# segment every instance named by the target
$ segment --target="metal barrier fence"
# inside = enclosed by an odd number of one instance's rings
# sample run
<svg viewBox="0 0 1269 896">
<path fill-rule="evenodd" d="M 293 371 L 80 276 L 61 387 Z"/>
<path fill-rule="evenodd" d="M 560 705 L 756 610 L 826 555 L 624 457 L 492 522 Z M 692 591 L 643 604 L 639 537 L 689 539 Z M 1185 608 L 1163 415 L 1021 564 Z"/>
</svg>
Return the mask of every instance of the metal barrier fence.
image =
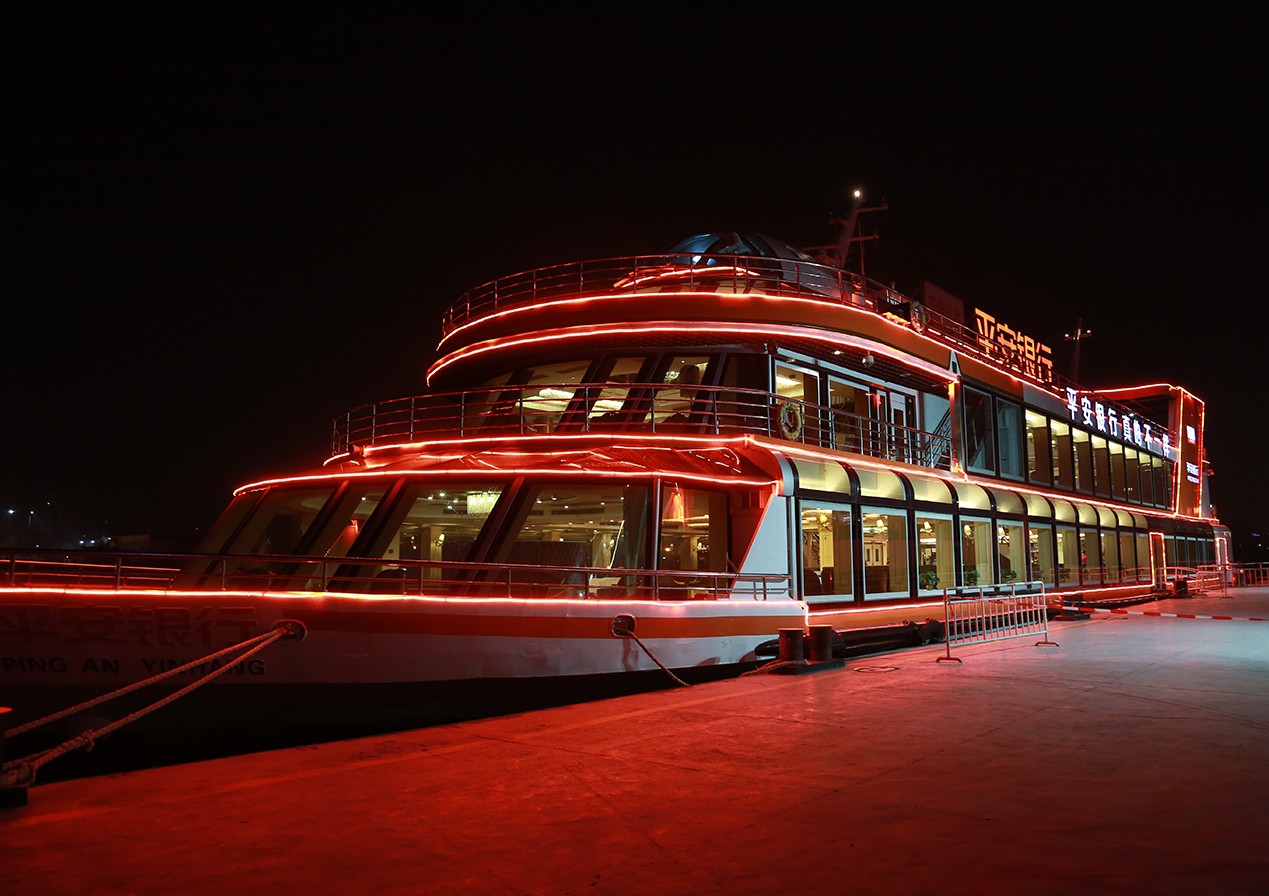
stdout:
<svg viewBox="0 0 1269 896">
<path fill-rule="evenodd" d="M 952 644 L 978 644 L 1034 635 L 1042 636 L 1035 646 L 1059 646 L 1048 638 L 1048 607 L 1043 582 L 1029 582 L 1009 586 L 1008 591 L 999 586 L 992 587 L 945 589 L 944 596 L 945 655 L 938 658 L 939 662 L 961 662 L 960 658 L 952 656 Z"/>
</svg>

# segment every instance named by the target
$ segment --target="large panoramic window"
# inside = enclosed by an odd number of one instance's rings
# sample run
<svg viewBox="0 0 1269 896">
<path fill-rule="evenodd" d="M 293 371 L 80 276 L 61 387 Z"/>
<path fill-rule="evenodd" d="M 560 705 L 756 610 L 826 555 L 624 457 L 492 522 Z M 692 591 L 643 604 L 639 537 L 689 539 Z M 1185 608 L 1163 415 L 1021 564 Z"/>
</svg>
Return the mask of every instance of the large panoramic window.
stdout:
<svg viewBox="0 0 1269 896">
<path fill-rule="evenodd" d="M 509 527 L 495 554 L 496 561 L 515 565 L 510 577 L 514 583 L 549 586 L 586 585 L 585 568 L 643 568 L 651 491 L 647 484 L 625 484 L 615 479 L 593 485 L 570 481 L 529 483 L 515 499 Z M 562 591 L 547 588 L 523 591 L 529 596 L 561 596 Z"/>
</svg>

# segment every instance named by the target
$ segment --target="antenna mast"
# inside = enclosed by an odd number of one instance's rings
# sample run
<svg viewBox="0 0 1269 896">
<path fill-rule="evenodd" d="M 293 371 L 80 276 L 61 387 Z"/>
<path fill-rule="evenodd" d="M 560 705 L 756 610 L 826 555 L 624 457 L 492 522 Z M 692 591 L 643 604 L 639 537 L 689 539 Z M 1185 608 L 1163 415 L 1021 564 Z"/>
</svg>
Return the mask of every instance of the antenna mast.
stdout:
<svg viewBox="0 0 1269 896">
<path fill-rule="evenodd" d="M 1074 332 L 1065 334 L 1064 337 L 1065 341 L 1074 342 L 1071 377 L 1072 381 L 1078 385 L 1079 381 L 1080 349 L 1081 342 L 1092 335 L 1092 331 L 1082 328 L 1082 318 L 1077 318 L 1077 325 Z"/>
<path fill-rule="evenodd" d="M 857 189 L 853 191 L 850 209 L 846 215 L 830 215 L 829 223 L 838 227 L 838 241 L 832 245 L 808 247 L 805 251 L 814 255 L 818 260 L 845 269 L 849 260 L 850 250 L 852 243 L 860 243 L 860 275 L 865 277 L 863 243 L 880 238 L 878 234 L 856 235 L 859 216 L 866 213 L 889 210 L 884 198 L 879 206 L 863 207 L 862 191 Z"/>
</svg>

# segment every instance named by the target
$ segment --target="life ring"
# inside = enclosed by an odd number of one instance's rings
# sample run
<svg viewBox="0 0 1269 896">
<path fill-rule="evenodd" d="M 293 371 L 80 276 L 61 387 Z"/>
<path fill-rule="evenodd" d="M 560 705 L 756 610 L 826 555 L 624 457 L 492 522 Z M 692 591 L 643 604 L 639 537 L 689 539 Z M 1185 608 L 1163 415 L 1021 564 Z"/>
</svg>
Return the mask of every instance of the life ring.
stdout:
<svg viewBox="0 0 1269 896">
<path fill-rule="evenodd" d="M 910 305 L 910 320 L 912 327 L 916 332 L 921 333 L 926 329 L 927 323 L 927 314 L 925 306 L 920 301 L 912 301 Z"/>
<path fill-rule="evenodd" d="M 777 420 L 781 434 L 785 438 L 791 441 L 800 441 L 803 428 L 803 412 L 800 406 L 792 401 L 782 401 L 777 407 Z"/>
</svg>

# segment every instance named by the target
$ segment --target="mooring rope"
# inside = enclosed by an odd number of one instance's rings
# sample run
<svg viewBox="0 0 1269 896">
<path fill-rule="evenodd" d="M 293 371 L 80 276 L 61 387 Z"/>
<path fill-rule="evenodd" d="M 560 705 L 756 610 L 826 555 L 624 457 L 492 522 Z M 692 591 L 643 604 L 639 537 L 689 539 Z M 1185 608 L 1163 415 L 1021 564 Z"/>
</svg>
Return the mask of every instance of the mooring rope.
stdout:
<svg viewBox="0 0 1269 896">
<path fill-rule="evenodd" d="M 6 738 L 20 734 L 160 681 L 238 650 L 250 648 L 235 660 L 212 670 L 185 687 L 151 704 L 97 729 L 87 729 L 80 734 L 52 748 L 5 763 L 0 771 L 0 787 L 27 787 L 34 783 L 37 771 L 56 758 L 81 747 L 91 750 L 97 738 L 103 737 L 199 688 L 278 640 L 297 640 L 303 637 L 303 629 L 298 622 L 279 622 L 272 630 L 152 677 L 7 731 Z"/>
<path fill-rule="evenodd" d="M 777 659 L 755 668 L 742 673 L 741 677 L 764 673 L 769 673 L 777 670 L 781 668 L 810 665 L 808 661 L 804 659 L 792 660 L 781 660 Z"/>
<path fill-rule="evenodd" d="M 684 687 L 691 686 L 679 677 L 657 658 L 647 646 L 633 631 L 633 618 L 628 624 L 625 618 L 619 616 L 613 620 L 610 630 L 615 637 L 628 637 L 636 642 L 651 659 L 677 684 Z"/>
</svg>

